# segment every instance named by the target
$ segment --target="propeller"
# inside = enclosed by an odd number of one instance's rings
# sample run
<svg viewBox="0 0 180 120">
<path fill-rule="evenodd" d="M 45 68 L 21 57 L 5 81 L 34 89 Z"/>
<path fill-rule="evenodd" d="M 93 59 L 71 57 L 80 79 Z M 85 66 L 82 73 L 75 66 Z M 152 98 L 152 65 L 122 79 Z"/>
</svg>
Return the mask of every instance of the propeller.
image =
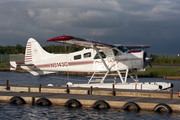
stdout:
<svg viewBox="0 0 180 120">
<path fill-rule="evenodd" d="M 152 57 L 147 56 L 147 54 L 148 53 L 144 52 L 144 59 L 143 57 L 144 61 L 144 65 L 143 68 L 145 69 L 148 64 L 152 69 L 152 66 L 150 62 L 151 62 L 152 58 Z"/>
<path fill-rule="evenodd" d="M 149 65 L 152 69 L 152 66 L 150 62 L 151 62 L 152 58 L 153 57 L 148 57 L 148 56 L 145 58 L 146 64 L 150 64 Z M 146 65 L 146 66 L 147 66 L 148 65 Z"/>
</svg>

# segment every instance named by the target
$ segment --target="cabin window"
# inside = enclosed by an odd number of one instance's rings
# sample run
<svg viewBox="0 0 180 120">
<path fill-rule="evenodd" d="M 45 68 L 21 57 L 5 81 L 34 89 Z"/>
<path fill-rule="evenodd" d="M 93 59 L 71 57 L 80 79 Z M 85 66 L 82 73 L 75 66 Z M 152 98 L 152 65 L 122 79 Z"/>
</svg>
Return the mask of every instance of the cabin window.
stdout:
<svg viewBox="0 0 180 120">
<path fill-rule="evenodd" d="M 91 52 L 87 52 L 89 53 L 84 53 L 84 58 L 92 57 L 91 56 Z"/>
<path fill-rule="evenodd" d="M 97 52 L 94 58 L 95 59 L 100 59 L 99 55 L 98 54 Z M 101 54 L 102 58 L 106 58 L 106 55 L 102 52 L 99 53 Z"/>
<path fill-rule="evenodd" d="M 123 54 L 121 53 L 115 49 L 113 49 L 114 56 L 118 56 Z"/>
<path fill-rule="evenodd" d="M 123 52 L 125 52 L 129 50 L 124 46 L 118 46 L 117 49 L 118 49 Z"/>
<path fill-rule="evenodd" d="M 75 57 L 74 55 L 74 60 L 76 60 L 81 59 L 81 55 L 76 55 Z"/>
</svg>

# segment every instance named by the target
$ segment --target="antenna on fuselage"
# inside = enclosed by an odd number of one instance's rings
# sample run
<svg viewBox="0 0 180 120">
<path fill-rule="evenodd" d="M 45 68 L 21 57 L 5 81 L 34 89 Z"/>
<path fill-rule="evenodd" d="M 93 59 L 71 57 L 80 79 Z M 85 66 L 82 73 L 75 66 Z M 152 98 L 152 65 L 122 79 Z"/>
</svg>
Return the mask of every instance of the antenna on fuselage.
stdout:
<svg viewBox="0 0 180 120">
<path fill-rule="evenodd" d="M 91 41 L 94 41 L 93 38 L 95 35 L 91 34 L 90 37 L 91 37 Z"/>
</svg>

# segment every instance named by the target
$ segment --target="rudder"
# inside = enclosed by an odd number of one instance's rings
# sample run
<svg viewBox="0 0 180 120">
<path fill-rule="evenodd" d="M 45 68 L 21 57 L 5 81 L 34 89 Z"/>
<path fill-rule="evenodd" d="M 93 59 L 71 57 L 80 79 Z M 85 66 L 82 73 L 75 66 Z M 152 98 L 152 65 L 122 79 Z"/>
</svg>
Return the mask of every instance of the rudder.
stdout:
<svg viewBox="0 0 180 120">
<path fill-rule="evenodd" d="M 45 51 L 35 39 L 31 38 L 29 38 L 29 40 L 27 42 L 25 56 L 25 64 L 31 64 L 38 61 L 46 59 L 46 58 L 49 53 Z"/>
</svg>

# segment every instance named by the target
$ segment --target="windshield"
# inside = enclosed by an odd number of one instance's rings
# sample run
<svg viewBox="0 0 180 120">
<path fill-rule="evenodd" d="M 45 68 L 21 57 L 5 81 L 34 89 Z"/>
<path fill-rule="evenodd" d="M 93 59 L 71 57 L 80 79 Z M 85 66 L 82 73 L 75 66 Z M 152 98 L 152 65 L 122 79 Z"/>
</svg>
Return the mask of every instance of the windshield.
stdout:
<svg viewBox="0 0 180 120">
<path fill-rule="evenodd" d="M 102 58 L 106 58 L 106 55 L 102 52 L 98 52 L 101 54 Z M 99 55 L 97 54 L 99 53 L 97 53 L 94 58 L 95 59 L 100 59 Z"/>
<path fill-rule="evenodd" d="M 124 46 L 118 46 L 117 49 L 123 52 L 125 52 L 129 50 Z"/>
<path fill-rule="evenodd" d="M 115 49 L 113 49 L 114 56 L 118 56 L 123 54 L 122 53 Z"/>
</svg>

